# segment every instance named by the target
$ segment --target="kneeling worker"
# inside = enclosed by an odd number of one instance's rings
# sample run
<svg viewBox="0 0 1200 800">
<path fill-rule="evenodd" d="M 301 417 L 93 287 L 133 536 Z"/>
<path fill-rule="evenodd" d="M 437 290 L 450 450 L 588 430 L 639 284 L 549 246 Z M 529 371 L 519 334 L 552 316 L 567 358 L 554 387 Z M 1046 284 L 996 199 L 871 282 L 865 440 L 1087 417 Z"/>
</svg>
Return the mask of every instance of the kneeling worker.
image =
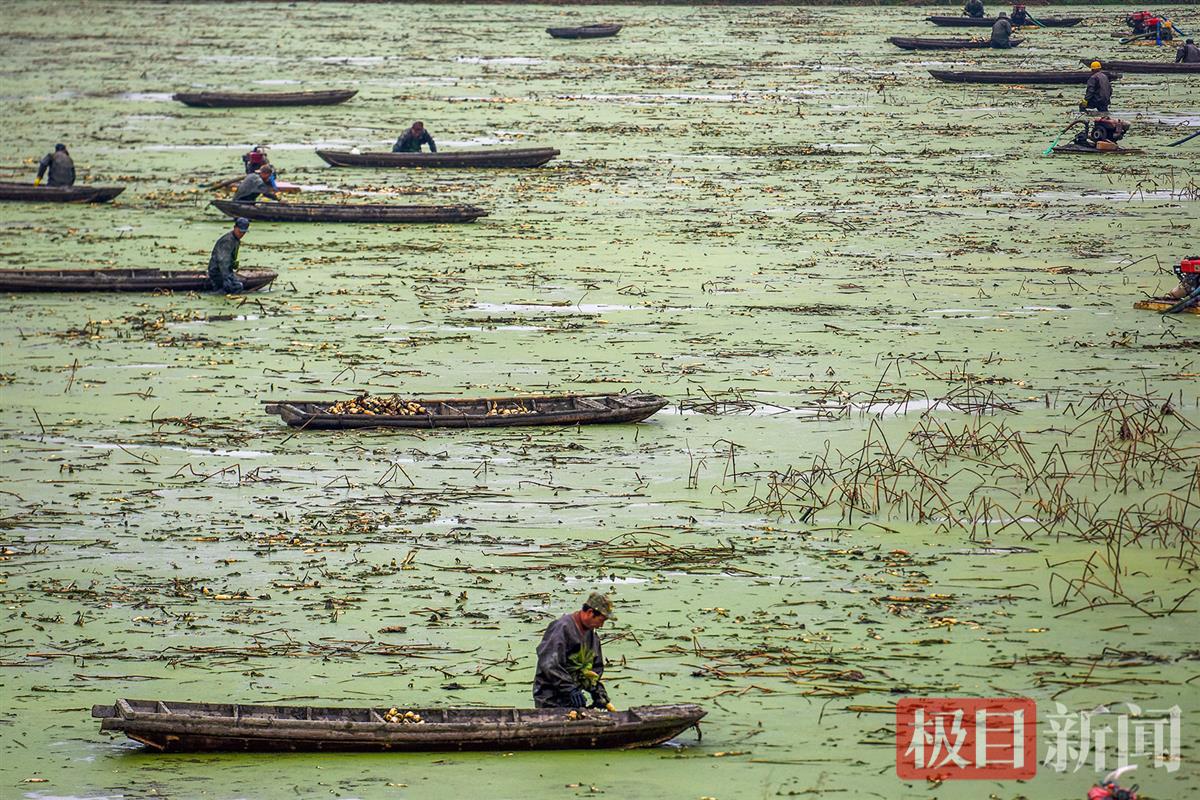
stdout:
<svg viewBox="0 0 1200 800">
<path fill-rule="evenodd" d="M 1189 38 L 1185 42 L 1176 52 L 1175 63 L 1200 64 L 1200 49 L 1194 42 L 1194 40 Z"/>
<path fill-rule="evenodd" d="M 992 27 L 991 36 L 991 47 L 996 48 L 1008 48 L 1012 46 L 1010 40 L 1013 29 L 1012 25 L 1008 19 L 1005 12 L 1001 11 Z"/>
<path fill-rule="evenodd" d="M 608 619 L 612 619 L 612 604 L 606 596 L 594 591 L 587 599 L 581 610 L 561 617 L 549 625 L 537 650 L 538 661 L 533 686 L 535 706 L 539 708 L 588 708 L 584 690 L 592 696 L 591 707 L 613 709 L 601 680 L 604 669 L 600 640 L 597 631 Z"/>
<path fill-rule="evenodd" d="M 422 145 L 428 145 L 430 153 L 437 153 L 437 146 L 421 121 L 417 121 L 396 140 L 392 152 L 398 153 L 421 152 Z"/>
<path fill-rule="evenodd" d="M 985 9 L 982 0 L 968 0 L 963 9 L 963 15 L 973 18 L 983 18 L 985 15 Z"/>
<path fill-rule="evenodd" d="M 240 216 L 234 223 L 234 228 L 221 236 L 214 245 L 210 258 L 208 274 L 212 292 L 227 294 L 237 294 L 244 290 L 244 284 L 237 278 L 238 256 L 241 241 L 249 227 L 249 220 Z"/>
<path fill-rule="evenodd" d="M 273 200 L 277 201 L 281 199 L 275 194 L 272 182 L 273 168 L 268 164 L 263 164 L 257 173 L 250 173 L 242 180 L 235 193 L 233 201 L 241 203 L 255 203 L 261 194 Z"/>
</svg>

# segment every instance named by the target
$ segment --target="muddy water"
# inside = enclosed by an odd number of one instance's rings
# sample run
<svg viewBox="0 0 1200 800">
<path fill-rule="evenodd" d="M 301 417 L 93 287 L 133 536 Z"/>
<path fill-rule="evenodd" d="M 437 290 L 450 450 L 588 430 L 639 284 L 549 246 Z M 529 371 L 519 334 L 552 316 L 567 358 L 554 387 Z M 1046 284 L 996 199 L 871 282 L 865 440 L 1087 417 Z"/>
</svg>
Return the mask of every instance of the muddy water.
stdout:
<svg viewBox="0 0 1200 800">
<path fill-rule="evenodd" d="M 1196 595 L 1197 319 L 1161 320 L 1130 303 L 1173 286 L 1167 269 L 1197 235 L 1195 144 L 1165 150 L 1200 109 L 1197 83 L 1163 76 L 1127 76 L 1113 101 L 1151 157 L 1100 161 L 1042 158 L 1041 152 L 1072 117 L 1080 89 L 946 86 L 928 79 L 930 66 L 1071 68 L 1079 57 L 1115 53 L 1116 11 L 1091 8 L 1082 27 L 1032 32 L 1020 50 L 965 56 L 893 52 L 883 37 L 928 31 L 917 10 L 598 8 L 95 4 L 70 17 L 33 3 L 8 3 L 3 35 L 4 175 L 25 180 L 54 140 L 68 141 L 84 181 L 130 185 L 111 207 L 0 207 L 4 266 L 200 266 L 226 224 L 199 185 L 238 170 L 240 152 L 265 141 L 287 180 L 392 202 L 482 204 L 491 215 L 471 226 L 252 226 L 240 261 L 282 272 L 273 291 L 242 299 L 189 296 L 2 296 L 3 618 L 0 622 L 0 784 L 4 797 L 447 797 L 486 788 L 493 797 L 773 797 L 1080 797 L 1096 776 L 1094 759 L 1063 775 L 1043 766 L 1031 783 L 904 783 L 895 776 L 892 704 L 903 695 L 1032 696 L 1041 711 L 1183 707 L 1183 750 L 1170 771 L 1135 753 L 1144 790 L 1173 797 L 1196 783 Z M 527 705 L 539 631 L 595 587 L 613 593 L 620 619 L 606 630 L 610 688 L 619 706 L 689 700 L 710 709 L 700 743 L 690 731 L 672 748 L 623 753 L 156 757 L 98 732 L 86 709 L 117 697 L 401 705 Z M 637 388 L 667 395 L 673 406 L 643 425 L 593 429 L 295 435 L 259 409 L 262 400 L 368 390 L 424 395 Z M 328 169 L 311 151 L 318 146 L 382 149 L 414 118 L 424 119 L 441 145 L 555 145 L 563 156 L 538 171 L 419 174 Z M 187 109 L 168 100 L 175 89 L 358 88 L 347 105 L 277 111 Z M 597 18 L 627 22 L 618 39 L 574 43 L 549 40 L 542 27 Z M 238 26 L 262 24 L 266 36 L 238 36 Z"/>
</svg>

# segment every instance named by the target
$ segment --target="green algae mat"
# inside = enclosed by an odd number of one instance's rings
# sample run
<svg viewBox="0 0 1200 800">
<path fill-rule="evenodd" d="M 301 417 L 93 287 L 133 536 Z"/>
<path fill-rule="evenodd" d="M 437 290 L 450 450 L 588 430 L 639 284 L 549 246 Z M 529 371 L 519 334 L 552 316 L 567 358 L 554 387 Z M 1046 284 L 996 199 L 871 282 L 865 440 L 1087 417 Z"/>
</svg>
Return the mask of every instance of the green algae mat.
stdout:
<svg viewBox="0 0 1200 800">
<path fill-rule="evenodd" d="M 1131 305 L 1174 286 L 1170 265 L 1197 248 L 1197 148 L 1165 148 L 1200 121 L 1200 82 L 1179 76 L 1129 75 L 1115 83 L 1114 106 L 1147 156 L 1114 160 L 1041 156 L 1074 115 L 1082 88 L 936 84 L 927 68 L 1076 69 L 1079 57 L 1173 58 L 1150 48 L 1119 48 L 1120 11 L 1076 6 L 1080 27 L 1030 32 L 1020 51 L 924 55 L 886 46 L 887 35 L 939 35 L 922 8 L 869 9 L 96 3 L 74 7 L 8 2 L 0 42 L 0 179 L 31 181 L 40 156 L 66 141 L 83 181 L 129 186 L 108 206 L 0 205 L 0 267 L 200 269 L 228 224 L 206 186 L 240 171 L 240 154 L 260 143 L 306 202 L 481 205 L 490 215 L 470 225 L 252 225 L 240 264 L 281 272 L 271 291 L 238 298 L 191 295 L 0 295 L 0 688 L 0 796 L 38 798 L 534 797 L 1074 798 L 1122 762 L 1149 797 L 1180 797 L 1197 782 L 1200 471 L 1200 327 L 1195 316 L 1164 318 Z M 120 697 L 359 706 L 530 705 L 535 646 L 546 625 L 597 588 L 613 596 L 619 621 L 605 627 L 606 682 L 617 706 L 695 701 L 710 715 L 670 746 L 643 751 L 397 755 L 157 756 L 98 730 L 87 709 Z M 296 432 L 262 411 L 262 401 L 396 393 L 407 398 L 637 390 L 663 394 L 672 404 L 642 425 L 478 431 Z M 1026 698 L 1038 715 L 1024 779 L 955 780 L 954 734 L 907 742 L 895 710 L 907 698 Z M 506 172 L 330 169 L 315 148 L 384 150 L 414 119 L 424 120 L 442 150 L 497 145 L 558 147 L 563 155 L 541 168 Z M 296 91 L 357 88 L 343 106 L 194 110 L 170 100 L 173 91 Z M 575 43 L 549 39 L 545 26 L 622 21 L 619 37 Z M 897 766 L 921 756 L 936 768 L 917 778 Z M 1179 8 L 1184 29 L 1200 27 L 1194 7 Z"/>
</svg>

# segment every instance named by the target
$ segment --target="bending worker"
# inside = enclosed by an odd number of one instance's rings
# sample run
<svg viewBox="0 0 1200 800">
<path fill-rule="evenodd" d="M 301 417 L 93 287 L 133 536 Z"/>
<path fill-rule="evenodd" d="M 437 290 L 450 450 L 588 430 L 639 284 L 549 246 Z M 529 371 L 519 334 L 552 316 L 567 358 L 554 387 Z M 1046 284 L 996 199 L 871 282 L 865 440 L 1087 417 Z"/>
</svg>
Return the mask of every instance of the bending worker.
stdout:
<svg viewBox="0 0 1200 800">
<path fill-rule="evenodd" d="M 58 186 L 68 187 L 74 185 L 76 178 L 75 167 L 64 143 L 55 144 L 54 152 L 48 154 L 41 159 L 34 185 L 37 186 L 41 185 L 43 176 L 48 172 L 46 185 L 51 187 Z"/>
<path fill-rule="evenodd" d="M 1103 112 L 1108 112 L 1112 94 L 1112 88 L 1110 78 L 1102 69 L 1101 61 L 1093 61 L 1090 66 L 1091 74 L 1086 84 L 1084 100 L 1080 102 L 1079 107 L 1080 111 L 1085 111 L 1093 109 Z"/>
<path fill-rule="evenodd" d="M 417 121 L 396 140 L 392 152 L 402 153 L 415 152 L 421 152 L 421 145 L 428 145 L 431 153 L 437 153 L 436 144 L 421 121 Z"/>
<path fill-rule="evenodd" d="M 1011 24 L 1015 27 L 1034 25 L 1036 24 L 1028 12 L 1025 5 L 1021 4 L 1015 4 L 1010 16 Z"/>
<path fill-rule="evenodd" d="M 579 611 L 562 616 L 549 625 L 537 649 L 537 667 L 533 685 L 534 705 L 539 708 L 588 708 L 584 690 L 592 696 L 591 707 L 613 709 L 601 680 L 604 669 L 600 640 L 597 631 L 608 619 L 612 619 L 612 604 L 605 595 L 593 591 Z"/>
<path fill-rule="evenodd" d="M 1012 46 L 1010 41 L 1013 28 L 1005 12 L 1001 11 L 992 27 L 991 36 L 991 47 L 996 48 L 1008 48 Z"/>
<path fill-rule="evenodd" d="M 280 200 L 272 185 L 273 168 L 269 164 L 265 164 L 255 173 L 250 173 L 242 180 L 235 193 L 233 200 L 240 203 L 255 203 L 260 195 L 264 195 L 269 198 L 276 201 Z"/>
<path fill-rule="evenodd" d="M 1189 38 L 1176 52 L 1175 63 L 1182 63 L 1189 64 L 1200 63 L 1200 49 L 1194 42 L 1194 40 Z"/>
<path fill-rule="evenodd" d="M 982 0 L 968 0 L 963 9 L 962 14 L 972 18 L 983 18 L 985 15 L 985 9 Z"/>
<path fill-rule="evenodd" d="M 215 244 L 211 253 L 208 274 L 212 292 L 226 294 L 237 294 L 244 290 L 244 284 L 237 278 L 238 257 L 241 241 L 249 227 L 249 220 L 240 216 L 235 222 L 233 229 L 222 235 Z"/>
</svg>

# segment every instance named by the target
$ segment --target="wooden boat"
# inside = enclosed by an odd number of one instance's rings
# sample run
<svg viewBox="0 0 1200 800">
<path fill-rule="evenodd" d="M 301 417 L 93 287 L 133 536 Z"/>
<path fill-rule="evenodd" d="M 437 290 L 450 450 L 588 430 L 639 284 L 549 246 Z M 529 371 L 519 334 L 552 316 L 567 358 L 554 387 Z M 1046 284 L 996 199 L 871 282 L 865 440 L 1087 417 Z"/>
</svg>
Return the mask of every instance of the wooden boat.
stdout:
<svg viewBox="0 0 1200 800">
<path fill-rule="evenodd" d="M 887 41 L 905 50 L 946 50 L 991 48 L 991 43 L 989 39 L 944 39 L 904 37 L 892 36 Z M 1010 47 L 1020 46 L 1024 39 L 1010 39 Z"/>
<path fill-rule="evenodd" d="M 450 752 L 459 751 L 627 748 L 651 747 L 671 739 L 698 724 L 707 712 L 693 704 L 642 706 L 622 711 L 580 710 L 578 719 L 569 719 L 567 709 L 465 708 L 408 708 L 421 719 L 420 723 L 388 722 L 388 707 L 345 708 L 203 703 L 119 699 L 112 705 L 93 705 L 92 716 L 101 720 L 101 731 L 116 731 L 159 752 L 417 751 Z"/>
<path fill-rule="evenodd" d="M 609 37 L 614 36 L 624 27 L 619 24 L 593 24 L 579 27 L 550 27 L 545 30 L 553 37 L 561 39 L 585 39 Z"/>
<path fill-rule="evenodd" d="M 1106 68 L 1126 73 L 1149 74 L 1195 74 L 1200 75 L 1200 63 L 1178 63 L 1138 60 L 1139 61 L 1111 60 L 1099 58 L 1080 59 L 1082 64 L 1089 65 L 1095 61 L 1099 61 Z"/>
<path fill-rule="evenodd" d="M 430 206 L 363 204 L 338 205 L 332 204 L 277 203 L 273 202 L 239 203 L 227 200 L 212 200 L 211 204 L 230 217 L 244 217 L 251 220 L 294 222 L 418 223 L 466 223 L 488 214 L 482 208 L 466 205 L 434 205 Z"/>
<path fill-rule="evenodd" d="M 930 22 L 936 25 L 952 27 L 992 27 L 998 18 L 994 17 L 975 18 L 964 16 L 933 15 L 926 18 Z M 1083 17 L 1035 17 L 1042 27 L 1072 27 L 1082 22 Z M 1021 26 L 1035 28 L 1039 26 Z"/>
<path fill-rule="evenodd" d="M 16 183 L 0 182 L 0 201 L 62 202 L 91 203 L 109 202 L 122 193 L 125 187 L 121 186 L 108 186 L 76 185 L 68 187 L 35 186 L 29 183 Z"/>
<path fill-rule="evenodd" d="M 421 168 L 517 168 L 541 166 L 560 154 L 559 150 L 551 148 L 487 148 L 481 149 L 431 153 L 404 153 L 382 152 L 357 153 L 317 149 L 316 154 L 330 165 L 341 167 Z"/>
<path fill-rule="evenodd" d="M 422 399 L 412 402 L 420 406 L 419 411 L 406 416 L 330 413 L 331 401 L 267 401 L 264 406 L 267 413 L 279 415 L 289 426 L 308 429 L 415 428 L 485 428 L 490 427 L 570 425 L 641 422 L 668 405 L 666 399 L 652 394 L 622 394 L 571 395 L 458 399 Z"/>
<path fill-rule="evenodd" d="M 40 270 L 0 269 L 0 292 L 143 292 L 166 291 L 203 291 L 210 288 L 207 271 L 163 270 L 148 268 L 144 269 L 96 269 Z M 271 270 L 241 270 L 237 274 L 248 292 L 265 287 L 276 279 L 277 273 Z"/>
<path fill-rule="evenodd" d="M 1147 310 L 1162 313 L 1179 301 L 1170 300 L 1151 299 L 1134 302 L 1133 308 L 1139 310 Z M 1193 305 L 1192 307 L 1175 313 L 1200 315 L 1200 305 Z"/>
<path fill-rule="evenodd" d="M 1091 72 L 1085 71 L 983 71 L 965 70 L 961 71 L 943 70 L 929 70 L 930 75 L 942 82 L 1047 85 L 1086 84 Z M 1105 70 L 1111 80 L 1118 80 L 1121 73 Z"/>
<path fill-rule="evenodd" d="M 357 90 L 331 90 L 324 91 L 240 93 L 236 92 L 183 92 L 174 94 L 173 99 L 193 107 L 215 108 L 234 107 L 289 106 L 312 105 L 332 105 L 345 102 L 357 94 Z"/>
<path fill-rule="evenodd" d="M 1057 154 L 1078 154 L 1111 155 L 1143 154 L 1145 150 L 1134 148 L 1124 148 L 1119 146 L 1115 149 L 1102 149 L 1091 147 L 1081 146 L 1073 142 L 1066 145 L 1057 146 L 1053 148 L 1053 152 Z"/>
</svg>

